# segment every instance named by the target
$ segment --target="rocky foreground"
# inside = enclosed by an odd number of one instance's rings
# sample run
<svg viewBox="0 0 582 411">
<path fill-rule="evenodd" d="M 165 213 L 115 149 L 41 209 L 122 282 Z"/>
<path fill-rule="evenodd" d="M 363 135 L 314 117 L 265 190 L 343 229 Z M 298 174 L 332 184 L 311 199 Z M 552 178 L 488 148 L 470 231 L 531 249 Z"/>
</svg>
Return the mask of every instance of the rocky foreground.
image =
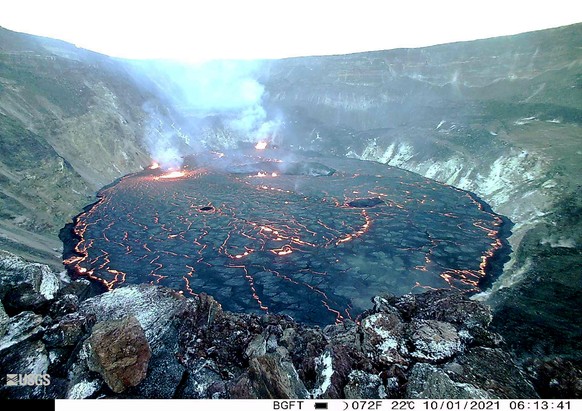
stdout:
<svg viewBox="0 0 582 411">
<path fill-rule="evenodd" d="M 5 398 L 523 398 L 537 398 L 539 392 L 546 396 L 581 396 L 580 375 L 567 364 L 547 363 L 532 364 L 526 373 L 505 349 L 502 337 L 488 329 L 492 316 L 489 308 L 457 292 L 440 290 L 417 295 L 374 297 L 373 308 L 364 313 L 359 323 L 346 322 L 321 328 L 305 326 L 286 316 L 238 314 L 224 311 L 212 297 L 202 294 L 195 298 L 187 298 L 172 289 L 149 285 L 129 286 L 96 295 L 88 280 L 68 281 L 41 264 L 29 263 L 12 254 L 0 251 L 0 374 L 50 374 L 49 386 L 0 386 L 0 397 Z"/>
</svg>

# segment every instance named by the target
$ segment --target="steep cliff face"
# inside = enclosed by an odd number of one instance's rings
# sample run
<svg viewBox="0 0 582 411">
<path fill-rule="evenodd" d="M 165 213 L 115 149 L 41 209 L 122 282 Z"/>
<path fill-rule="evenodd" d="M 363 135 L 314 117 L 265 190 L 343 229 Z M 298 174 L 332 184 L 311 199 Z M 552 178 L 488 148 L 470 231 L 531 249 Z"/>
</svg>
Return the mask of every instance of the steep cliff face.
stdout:
<svg viewBox="0 0 582 411">
<path fill-rule="evenodd" d="M 49 262 L 56 266 L 60 257 L 60 244 L 56 235 L 65 222 L 91 200 L 95 190 L 123 175 L 137 170 L 149 161 L 141 140 L 146 123 L 142 105 L 153 98 L 135 85 L 119 61 L 54 40 L 19 34 L 0 28 L 0 247 L 18 252 L 30 258 Z"/>
</svg>

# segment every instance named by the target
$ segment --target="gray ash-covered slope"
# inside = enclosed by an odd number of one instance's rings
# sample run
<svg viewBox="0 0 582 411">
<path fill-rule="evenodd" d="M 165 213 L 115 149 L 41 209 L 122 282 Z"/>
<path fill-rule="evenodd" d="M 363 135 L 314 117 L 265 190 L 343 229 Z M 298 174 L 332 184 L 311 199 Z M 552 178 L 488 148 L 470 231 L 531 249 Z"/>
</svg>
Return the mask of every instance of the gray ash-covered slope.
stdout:
<svg viewBox="0 0 582 411">
<path fill-rule="evenodd" d="M 160 284 L 194 295 L 204 292 L 213 296 L 228 310 L 242 312 L 269 312 L 289 315 L 299 321 L 323 325 L 346 319 L 354 319 L 367 308 L 372 297 L 380 293 L 402 294 L 436 288 L 453 288 L 476 292 L 503 245 L 502 218 L 488 210 L 471 194 L 401 170 L 375 163 L 339 158 L 306 159 L 281 150 L 255 152 L 214 153 L 212 159 L 194 158 L 182 172 L 166 172 L 156 169 L 128 176 L 100 192 L 98 203 L 77 217 L 74 229 L 76 240 L 68 244 L 74 253 L 65 261 L 70 271 L 101 281 L 109 289 L 128 284 L 145 283 Z"/>
<path fill-rule="evenodd" d="M 150 117 L 143 109 L 145 103 L 155 104 L 156 97 L 137 86 L 122 61 L 82 49 L 61 41 L 18 33 L 0 27 L 0 248 L 10 250 L 34 260 L 48 263 L 58 268 L 60 264 L 60 245 L 57 234 L 62 225 L 93 197 L 95 191 L 122 175 L 137 171 L 150 161 L 142 139 L 149 125 Z"/>
</svg>

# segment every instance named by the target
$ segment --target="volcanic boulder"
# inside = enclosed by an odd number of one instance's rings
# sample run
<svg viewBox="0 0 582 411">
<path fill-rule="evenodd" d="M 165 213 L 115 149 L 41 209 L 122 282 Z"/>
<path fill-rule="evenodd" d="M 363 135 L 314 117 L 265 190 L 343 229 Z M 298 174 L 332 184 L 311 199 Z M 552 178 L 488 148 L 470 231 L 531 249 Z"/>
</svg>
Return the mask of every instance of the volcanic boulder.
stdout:
<svg viewBox="0 0 582 411">
<path fill-rule="evenodd" d="M 413 320 L 409 327 L 409 334 L 410 342 L 414 349 L 409 355 L 419 360 L 435 361 L 436 362 L 449 358 L 463 350 L 463 345 L 459 336 L 454 326 L 449 323 L 431 320 Z"/>
<path fill-rule="evenodd" d="M 433 399 L 440 399 L 444 398 L 457 399 L 471 398 L 476 399 L 482 399 L 491 398 L 488 392 L 476 387 L 472 384 L 455 382 L 449 377 L 445 371 L 432 365 L 425 363 L 416 363 L 410 372 L 408 383 L 406 389 L 406 398 L 418 399 L 422 398 Z"/>
<path fill-rule="evenodd" d="M 29 310 L 38 311 L 43 309 L 46 305 L 47 301 L 54 299 L 61 286 L 61 282 L 57 274 L 52 272 L 48 265 L 27 262 L 18 256 L 11 253 L 0 250 L 0 296 L 9 315 L 14 315 L 20 312 Z"/>
<path fill-rule="evenodd" d="M 166 338 L 174 331 L 172 325 L 175 314 L 181 310 L 186 303 L 186 299 L 178 293 L 166 288 L 143 285 L 133 285 L 114 290 L 84 301 L 79 305 L 79 312 L 84 315 L 94 314 L 97 321 L 118 320 L 128 316 L 135 316 L 143 328 L 149 344 L 154 351 L 163 346 Z"/>
<path fill-rule="evenodd" d="M 88 365 L 90 370 L 98 372 L 113 391 L 117 393 L 121 393 L 130 387 L 138 385 L 146 376 L 149 362 L 151 355 L 151 350 L 144 332 L 135 316 L 128 316 L 121 320 L 105 321 L 97 323 L 94 327 L 92 334 L 86 342 L 85 347 L 88 353 Z"/>
<path fill-rule="evenodd" d="M 348 382 L 344 388 L 345 397 L 353 399 L 370 398 L 387 398 L 386 390 L 381 379 L 378 375 L 364 372 L 360 370 L 353 370 L 348 377 Z"/>
<path fill-rule="evenodd" d="M 404 326 L 397 312 L 393 309 L 392 313 L 382 312 L 374 313 L 362 320 L 362 327 L 365 350 L 375 357 L 380 362 L 384 364 L 407 364 L 405 357 L 407 350 L 404 339 Z"/>
<path fill-rule="evenodd" d="M 303 383 L 298 377 L 297 372 L 292 363 L 283 360 L 279 355 L 273 354 L 268 354 L 263 356 L 255 357 L 250 360 L 248 373 L 253 391 L 257 398 L 307 398 L 307 391 Z"/>
<path fill-rule="evenodd" d="M 80 341 L 82 337 L 90 331 L 95 322 L 95 315 L 91 314 L 84 315 L 77 312 L 73 312 L 62 317 L 59 322 L 52 325 L 44 334 L 43 340 L 48 347 L 73 347 Z"/>
<path fill-rule="evenodd" d="M 39 340 L 44 330 L 42 323 L 42 317 L 31 312 L 23 312 L 3 321 L 0 336 L 0 374 L 3 378 L 10 374 L 46 374 L 49 364 L 47 351 L 43 343 Z M 44 397 L 44 386 L 11 386 L 2 384 L 0 388 L 0 398 L 9 398 L 20 399 Z"/>
<path fill-rule="evenodd" d="M 22 312 L 6 320 L 2 327 L 4 331 L 0 337 L 0 354 L 5 355 L 6 350 L 12 349 L 22 342 L 36 339 L 41 335 L 44 330 L 42 323 L 42 317 L 31 312 Z"/>
</svg>

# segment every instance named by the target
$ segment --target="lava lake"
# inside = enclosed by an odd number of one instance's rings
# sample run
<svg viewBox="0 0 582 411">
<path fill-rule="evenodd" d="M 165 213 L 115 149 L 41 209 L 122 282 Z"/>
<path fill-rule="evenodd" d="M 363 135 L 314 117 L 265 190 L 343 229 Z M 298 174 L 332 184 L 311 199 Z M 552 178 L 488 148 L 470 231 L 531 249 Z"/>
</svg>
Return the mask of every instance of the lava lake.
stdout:
<svg viewBox="0 0 582 411">
<path fill-rule="evenodd" d="M 246 151 L 201 154 L 187 158 L 182 169 L 170 171 L 154 168 L 127 176 L 100 191 L 97 202 L 78 215 L 69 229 L 73 233 L 65 243 L 65 264 L 72 276 L 85 276 L 110 289 L 128 284 L 149 283 L 171 287 L 186 295 L 211 294 L 228 310 L 237 312 L 285 314 L 309 324 L 325 325 L 346 319 L 355 319 L 369 307 L 372 296 L 387 293 L 399 295 L 438 288 L 455 288 L 470 292 L 479 291 L 484 281 L 501 269 L 503 256 L 508 254 L 508 222 L 471 193 L 445 185 L 404 170 L 376 163 L 344 158 L 309 157 L 280 150 Z"/>
</svg>

